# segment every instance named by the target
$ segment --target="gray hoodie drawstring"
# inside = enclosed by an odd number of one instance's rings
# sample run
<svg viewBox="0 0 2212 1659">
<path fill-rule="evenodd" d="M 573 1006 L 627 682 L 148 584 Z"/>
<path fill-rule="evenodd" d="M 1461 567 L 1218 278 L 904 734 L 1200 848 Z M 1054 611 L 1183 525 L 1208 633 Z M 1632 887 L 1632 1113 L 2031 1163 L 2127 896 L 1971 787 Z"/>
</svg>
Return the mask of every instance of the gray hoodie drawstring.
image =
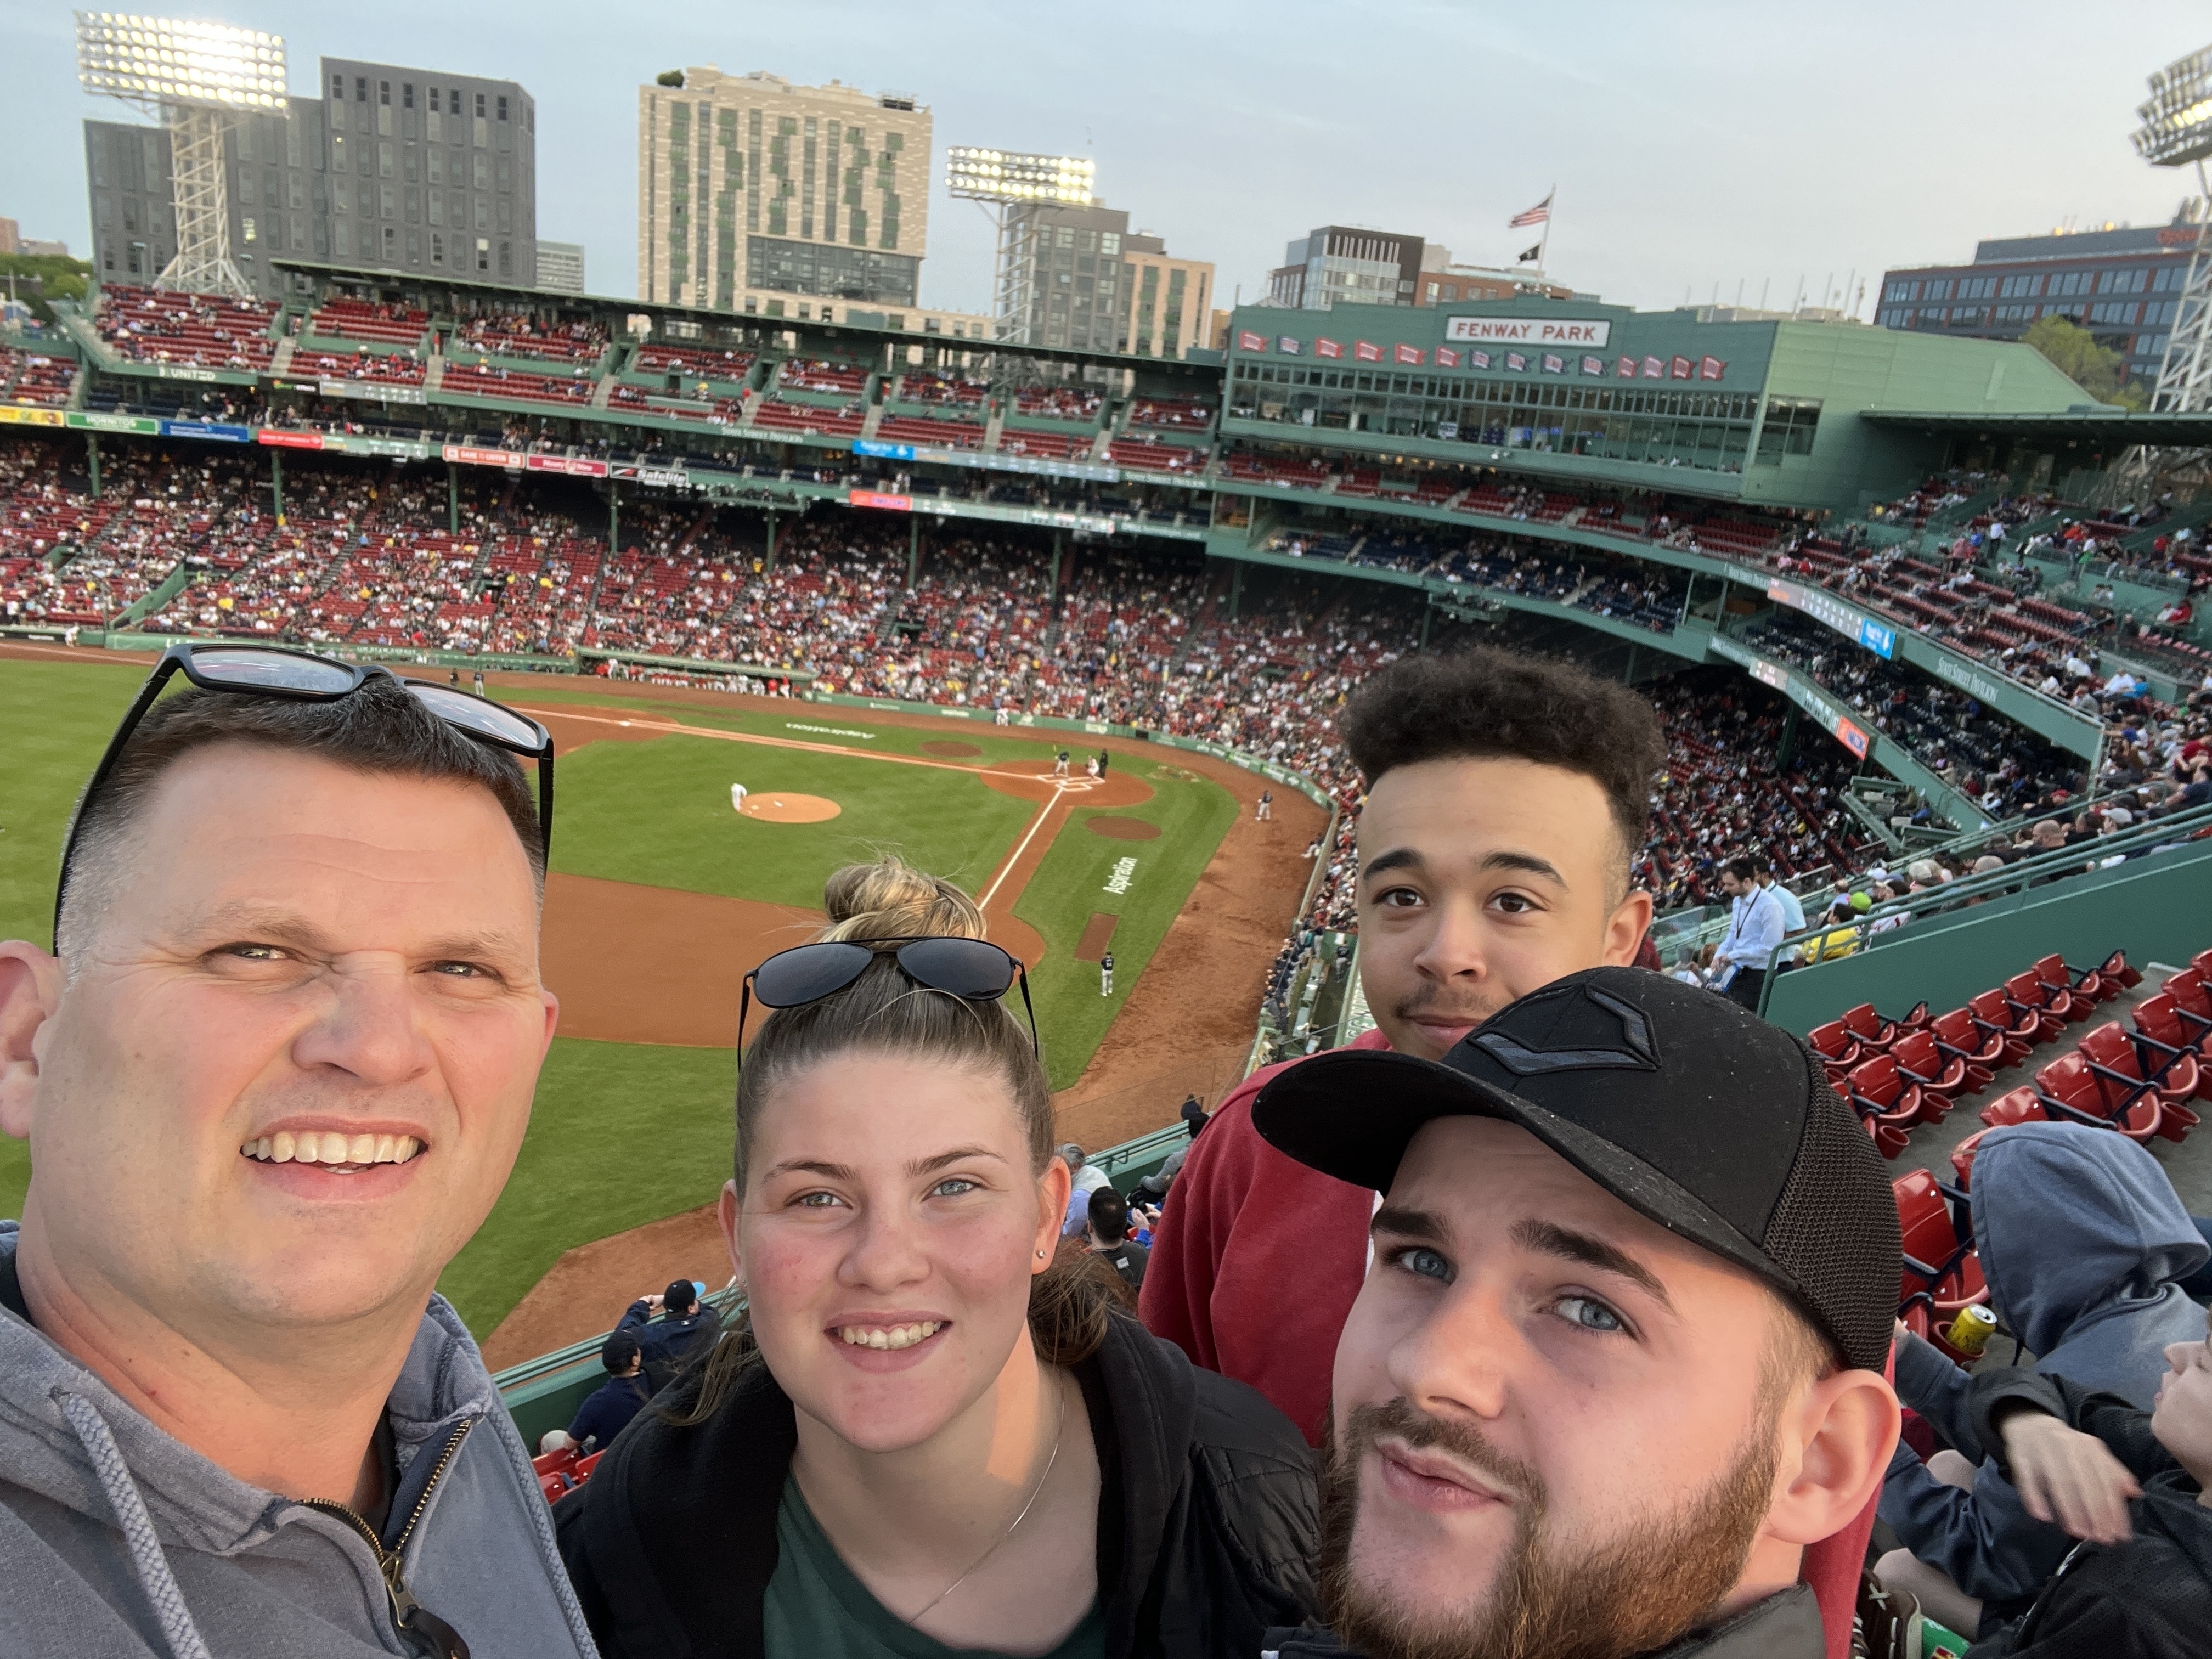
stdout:
<svg viewBox="0 0 2212 1659">
<path fill-rule="evenodd" d="M 115 1514 L 139 1577 L 174 1659 L 213 1659 L 196 1627 L 161 1547 L 143 1498 L 131 1477 L 126 1461 L 102 1416 L 90 1401 L 58 1387 L 50 1395 L 82 1443 Z"/>
</svg>

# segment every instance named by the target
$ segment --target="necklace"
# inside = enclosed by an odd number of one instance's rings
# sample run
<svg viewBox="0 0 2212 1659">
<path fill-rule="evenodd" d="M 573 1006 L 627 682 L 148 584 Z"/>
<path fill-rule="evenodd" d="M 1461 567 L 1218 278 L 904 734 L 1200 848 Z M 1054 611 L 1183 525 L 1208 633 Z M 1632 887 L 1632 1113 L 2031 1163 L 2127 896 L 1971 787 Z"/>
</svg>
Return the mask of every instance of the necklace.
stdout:
<svg viewBox="0 0 2212 1659">
<path fill-rule="evenodd" d="M 982 1567 L 1013 1534 L 1033 1507 L 1053 1472 L 1064 1434 L 1066 1400 L 1064 1387 L 1060 1389 L 1060 1407 L 1052 1448 L 1046 1465 L 1024 1505 L 1006 1528 L 975 1560 L 928 1603 L 902 1621 L 914 1626 Z"/>
</svg>

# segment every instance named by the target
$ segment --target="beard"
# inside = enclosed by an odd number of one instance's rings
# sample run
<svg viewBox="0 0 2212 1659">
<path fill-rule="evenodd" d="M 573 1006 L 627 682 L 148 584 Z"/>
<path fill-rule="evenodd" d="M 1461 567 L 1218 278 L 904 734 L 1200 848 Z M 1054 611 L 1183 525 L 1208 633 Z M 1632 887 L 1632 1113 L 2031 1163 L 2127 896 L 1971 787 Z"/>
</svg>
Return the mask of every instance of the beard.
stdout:
<svg viewBox="0 0 2212 1659">
<path fill-rule="evenodd" d="M 1319 1587 L 1323 1615 L 1340 1642 L 1376 1659 L 1625 1659 L 1661 1649 L 1706 1623 L 1738 1581 L 1770 1504 L 1776 1461 L 1770 1422 L 1757 1424 L 1723 1471 L 1705 1489 L 1669 1513 L 1629 1515 L 1626 1523 L 1594 1543 L 1563 1539 L 1546 1522 L 1546 1493 L 1536 1470 L 1499 1452 L 1471 1427 L 1442 1422 L 1416 1412 L 1402 1398 L 1354 1410 L 1340 1446 L 1332 1423 L 1322 1485 Z M 1413 1607 L 1359 1581 L 1351 1564 L 1359 1507 L 1358 1472 L 1363 1455 L 1382 1436 L 1446 1452 L 1502 1483 L 1516 1498 L 1515 1536 L 1486 1592 L 1449 1607 Z"/>
</svg>

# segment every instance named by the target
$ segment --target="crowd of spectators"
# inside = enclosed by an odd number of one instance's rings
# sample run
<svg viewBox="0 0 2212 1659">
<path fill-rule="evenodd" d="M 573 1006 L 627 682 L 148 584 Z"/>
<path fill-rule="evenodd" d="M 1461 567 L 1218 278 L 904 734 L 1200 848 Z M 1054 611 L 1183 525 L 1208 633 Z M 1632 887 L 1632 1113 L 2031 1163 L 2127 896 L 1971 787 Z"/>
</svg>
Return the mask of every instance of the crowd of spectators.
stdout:
<svg viewBox="0 0 2212 1659">
<path fill-rule="evenodd" d="M 602 358 L 611 337 L 605 324 L 585 319 L 545 321 L 528 313 L 500 310 L 459 319 L 453 330 L 450 345 L 485 356 L 572 364 L 579 373 L 587 373 Z"/>
<path fill-rule="evenodd" d="M 243 372 L 258 372 L 267 368 L 276 348 L 270 330 L 277 308 L 269 301 L 131 287 L 102 286 L 93 320 L 100 339 L 118 356 L 137 362 Z"/>
</svg>

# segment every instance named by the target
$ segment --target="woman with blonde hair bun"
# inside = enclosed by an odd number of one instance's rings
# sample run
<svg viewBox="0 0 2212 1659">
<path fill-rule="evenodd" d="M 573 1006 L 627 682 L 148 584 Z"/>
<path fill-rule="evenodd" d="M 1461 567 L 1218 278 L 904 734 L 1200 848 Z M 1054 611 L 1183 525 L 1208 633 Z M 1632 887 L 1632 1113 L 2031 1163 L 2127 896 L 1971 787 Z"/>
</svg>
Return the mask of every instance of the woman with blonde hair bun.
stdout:
<svg viewBox="0 0 2212 1659">
<path fill-rule="evenodd" d="M 720 1197 L 720 1220 L 748 1302 L 745 1320 L 614 1441 L 592 1480 L 554 1510 L 560 1547 L 603 1654 L 616 1659 L 707 1653 L 750 1659 L 939 1659 L 977 1651 L 1073 1659 L 1255 1654 L 1265 1630 L 1309 1617 L 1317 1507 L 1309 1454 L 1297 1431 L 1250 1388 L 1200 1370 L 1119 1310 L 1110 1267 L 1059 1237 L 1072 1176 L 1054 1150 L 1052 1103 L 1033 1028 L 1006 1005 L 1029 997 L 1024 966 L 985 939 L 981 913 L 966 893 L 895 858 L 836 871 L 824 891 L 829 927 L 747 975 L 739 1028 L 754 1000 L 770 1011 L 739 1063 L 733 1172 Z"/>
</svg>

